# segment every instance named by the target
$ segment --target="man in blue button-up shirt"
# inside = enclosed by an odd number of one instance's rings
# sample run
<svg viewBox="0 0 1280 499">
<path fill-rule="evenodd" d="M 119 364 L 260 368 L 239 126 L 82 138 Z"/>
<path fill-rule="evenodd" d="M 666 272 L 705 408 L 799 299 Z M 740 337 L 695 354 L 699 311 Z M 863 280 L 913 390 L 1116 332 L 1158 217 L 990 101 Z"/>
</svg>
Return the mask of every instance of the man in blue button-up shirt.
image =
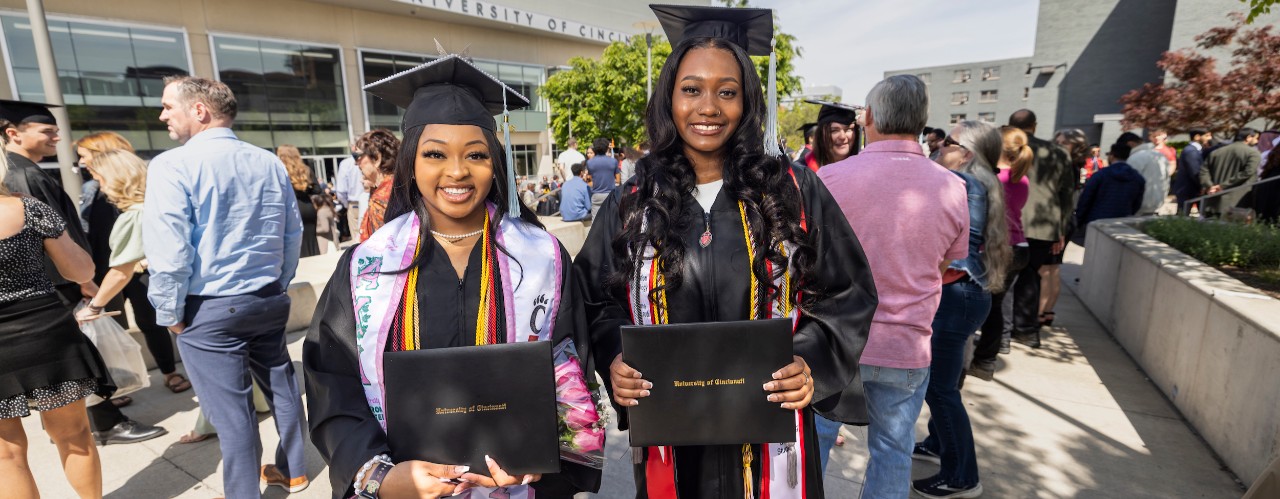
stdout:
<svg viewBox="0 0 1280 499">
<path fill-rule="evenodd" d="M 224 491 L 229 498 L 259 498 L 259 479 L 295 492 L 307 486 L 302 428 L 304 423 L 299 391 L 284 337 L 290 302 L 285 292 L 297 268 L 302 234 L 300 215 L 284 165 L 270 152 L 237 139 L 231 128 L 236 112 L 235 98 L 226 84 L 201 78 L 180 77 L 167 80 L 159 119 L 167 124 L 170 137 L 184 145 L 159 155 L 149 165 L 144 213 L 143 242 L 151 276 L 148 297 L 156 309 L 157 322 L 178 334 L 178 346 L 202 406 L 211 423 L 218 428 L 224 464 Z M 274 465 L 260 466 L 258 423 L 253 410 L 250 372 L 270 396 L 281 440 Z"/>
</svg>

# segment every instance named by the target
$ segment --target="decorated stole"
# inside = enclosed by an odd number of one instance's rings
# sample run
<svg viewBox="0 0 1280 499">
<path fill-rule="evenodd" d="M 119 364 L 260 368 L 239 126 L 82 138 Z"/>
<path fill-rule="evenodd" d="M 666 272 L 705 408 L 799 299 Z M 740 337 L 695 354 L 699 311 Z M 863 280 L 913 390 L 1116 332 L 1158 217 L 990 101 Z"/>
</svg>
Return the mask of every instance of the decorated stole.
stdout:
<svg viewBox="0 0 1280 499">
<path fill-rule="evenodd" d="M 383 370 L 383 355 L 392 325 L 410 279 L 410 272 L 397 272 L 410 266 L 419 248 L 420 219 L 411 212 L 400 216 L 384 225 L 354 251 L 350 267 L 360 373 L 367 404 L 382 428 L 386 432 L 385 409 L 389 401 L 385 397 Z M 508 343 L 550 340 L 563 293 L 561 254 L 558 241 L 552 235 L 510 215 L 501 218 L 492 236 L 511 256 L 501 251 L 493 251 L 497 259 L 503 297 L 506 331 L 502 332 Z M 480 488 L 470 489 L 458 497 L 470 498 L 507 497 L 513 499 L 532 499 L 535 493 L 530 486 L 512 486 L 500 490 Z M 495 218 L 495 206 L 487 204 L 490 218 Z M 428 326 L 422 334 L 431 334 Z"/>
<path fill-rule="evenodd" d="M 794 411 L 796 437 L 794 443 L 772 443 L 764 445 L 765 451 L 759 458 L 761 471 L 760 499 L 797 499 L 805 497 L 805 476 L 802 469 L 805 462 L 804 420 L 802 411 Z M 669 320 L 666 293 L 660 290 L 654 297 L 652 291 L 664 285 L 664 280 L 659 270 L 655 249 L 647 244 L 637 259 L 635 274 L 628 284 L 628 298 L 633 322 L 638 325 L 667 324 Z M 793 332 L 800 316 L 792 296 L 792 276 L 789 268 L 773 282 L 779 291 L 777 298 L 765 307 L 761 307 L 761 300 L 765 299 L 765 290 L 759 283 L 755 274 L 748 267 L 747 272 L 750 276 L 750 320 L 788 317 L 793 321 Z M 647 499 L 676 499 L 674 448 L 668 446 L 646 448 L 644 461 Z M 751 465 L 754 457 L 751 445 L 747 444 L 742 447 L 745 499 L 754 499 Z M 738 204 L 749 261 L 755 263 L 756 257 L 744 204 L 740 200 Z M 783 243 L 782 251 L 789 261 L 794 249 L 789 243 Z M 765 261 L 769 276 L 774 272 L 772 262 Z M 647 230 L 647 215 L 641 218 L 642 231 Z M 804 229 L 806 224 L 802 213 L 801 225 Z"/>
</svg>

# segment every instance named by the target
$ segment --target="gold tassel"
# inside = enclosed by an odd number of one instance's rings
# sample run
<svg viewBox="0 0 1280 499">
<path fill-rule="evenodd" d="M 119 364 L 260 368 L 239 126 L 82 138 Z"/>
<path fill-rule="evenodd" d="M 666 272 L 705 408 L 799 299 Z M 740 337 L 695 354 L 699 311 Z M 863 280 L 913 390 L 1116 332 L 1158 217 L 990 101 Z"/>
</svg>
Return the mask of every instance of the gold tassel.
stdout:
<svg viewBox="0 0 1280 499">
<path fill-rule="evenodd" d="M 744 499 L 754 499 L 753 488 L 753 481 L 751 467 L 753 456 L 752 448 L 751 444 L 743 444 L 742 448 L 743 464 L 744 494 Z"/>
</svg>

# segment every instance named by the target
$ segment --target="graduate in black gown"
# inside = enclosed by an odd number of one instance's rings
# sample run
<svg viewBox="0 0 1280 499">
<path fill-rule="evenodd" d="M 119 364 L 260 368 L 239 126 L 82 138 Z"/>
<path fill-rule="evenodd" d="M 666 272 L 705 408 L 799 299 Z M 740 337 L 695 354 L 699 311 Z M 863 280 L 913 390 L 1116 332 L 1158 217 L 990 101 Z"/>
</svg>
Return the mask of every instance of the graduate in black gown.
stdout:
<svg viewBox="0 0 1280 499">
<path fill-rule="evenodd" d="M 848 104 L 823 100 L 806 99 L 807 103 L 821 105 L 812 142 L 813 148 L 809 155 L 796 159 L 795 166 L 807 168 L 815 172 L 822 167 L 845 159 L 860 152 L 863 139 L 862 127 L 856 123 L 857 111 L 863 107 Z"/>
<path fill-rule="evenodd" d="M 528 480 L 538 498 L 569 498 L 576 492 L 598 490 L 601 471 L 562 460 L 561 474 L 512 477 L 490 465 L 494 478 L 459 472 L 453 464 L 406 461 L 392 454 L 377 388 L 381 383 L 381 352 L 455 347 L 547 339 L 555 344 L 573 338 L 587 373 L 593 372 L 585 319 L 572 279 L 574 270 L 567 252 L 515 198 L 507 156 L 495 132 L 494 115 L 529 104 L 523 97 L 454 54 L 367 86 L 366 90 L 405 109 L 404 139 L 396 164 L 395 183 L 384 225 L 370 239 L 345 252 L 320 299 L 303 351 L 311 438 L 329 466 L 334 498 L 352 497 L 354 481 L 380 480 L 380 497 L 490 497 L 487 487 L 506 486 L 497 494 L 513 498 L 530 498 Z M 522 435 L 510 429 L 492 428 L 518 440 Z M 476 365 L 474 369 L 502 369 L 495 365 Z"/>
<path fill-rule="evenodd" d="M 748 55 L 768 55 L 773 23 L 770 10 L 653 6 L 675 48 L 662 70 L 645 116 L 652 152 L 638 163 L 638 173 L 605 201 L 576 260 L 598 365 L 610 365 L 608 382 L 622 430 L 627 428 L 626 407 L 642 403 L 649 390 L 658 390 L 622 361 L 619 326 L 637 323 L 680 323 L 741 320 L 799 315 L 793 343 L 796 361 L 776 368 L 774 385 L 759 393 L 785 410 L 798 411 L 798 444 L 699 446 L 632 449 L 637 499 L 660 499 L 824 497 L 812 411 L 845 422 L 866 424 L 867 415 L 856 374 L 877 300 L 869 268 L 856 237 L 827 190 L 810 170 L 792 167 L 773 141 L 765 139 L 766 104 L 760 81 Z M 632 256 L 656 253 L 656 259 Z"/>
</svg>

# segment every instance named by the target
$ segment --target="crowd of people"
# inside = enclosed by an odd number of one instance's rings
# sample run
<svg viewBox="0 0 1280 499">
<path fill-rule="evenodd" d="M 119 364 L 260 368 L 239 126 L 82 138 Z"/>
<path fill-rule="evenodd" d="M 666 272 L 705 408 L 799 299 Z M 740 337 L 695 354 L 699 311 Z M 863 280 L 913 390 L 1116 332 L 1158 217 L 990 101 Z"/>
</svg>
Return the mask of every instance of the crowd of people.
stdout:
<svg viewBox="0 0 1280 499">
<path fill-rule="evenodd" d="M 328 465 L 333 497 L 563 497 L 600 488 L 601 469 L 562 458 L 560 473 L 512 475 L 491 459 L 485 474 L 456 463 L 434 463 L 397 457 L 387 426 L 383 353 L 545 340 L 575 349 L 584 387 L 598 375 L 625 431 L 627 411 L 660 389 L 623 360 L 620 326 L 792 318 L 794 356 L 776 369 L 759 396 L 796 415 L 795 439 L 782 443 L 632 448 L 637 498 L 681 497 L 823 497 L 822 474 L 843 423 L 869 426 L 865 497 L 966 498 L 982 495 L 977 446 L 962 393 L 966 375 L 989 381 L 1013 342 L 1039 349 L 1043 327 L 1053 325 L 1064 249 L 1096 220 L 1161 212 L 1171 188 L 1182 212 L 1201 194 L 1232 193 L 1199 202 L 1198 210 L 1221 217 L 1251 205 L 1260 220 L 1275 220 L 1277 183 L 1230 191 L 1280 174 L 1280 154 L 1258 155 L 1258 133 L 1245 127 L 1223 146 L 1199 129 L 1179 156 L 1161 131 L 1124 135 L 1105 152 L 1073 128 L 1039 139 L 1035 113 L 1024 109 L 1009 115 L 1007 126 L 964 120 L 947 129 L 928 127 L 928 86 L 914 75 L 890 76 L 873 87 L 863 107 L 822 101 L 817 121 L 805 127 L 806 146 L 792 157 L 771 149 L 764 128 L 773 118 L 750 56 L 768 55 L 771 47 L 718 28 L 737 21 L 718 8 L 679 8 L 683 24 L 668 32 L 674 49 L 660 71 L 645 119 L 649 140 L 638 148 L 616 149 L 608 138 L 596 138 L 585 155 L 571 139 L 551 177 L 517 179 L 493 117 L 528 105 L 528 100 L 458 56 L 447 56 L 365 88 L 404 109 L 402 136 L 376 129 L 355 139 L 330 186 L 320 183 L 295 146 L 282 145 L 273 153 L 239 140 L 233 130 L 237 99 L 224 83 L 188 76 L 167 78 L 159 117 L 178 146 L 146 162 L 121 135 L 96 132 L 75 142 L 81 165 L 89 176 L 78 206 L 36 162 L 55 153 L 58 129 L 45 106 L 2 102 L 5 151 L 0 180 L 0 480 L 18 497 L 37 496 L 21 419 L 38 410 L 71 485 L 83 497 L 102 497 L 102 474 L 96 446 L 144 441 L 167 431 L 126 417 L 108 366 L 79 326 L 116 316 L 126 302 L 169 391 L 196 391 L 202 419 L 181 443 L 218 436 L 227 498 L 259 497 L 262 483 L 296 493 L 309 485 L 305 448 L 307 434 Z M 303 391 L 286 347 L 287 293 L 300 259 L 346 246 L 318 306 L 303 349 Z M 589 223 L 589 236 L 574 259 L 538 218 L 558 212 L 563 221 Z M 271 411 L 280 439 L 271 464 L 262 464 L 257 414 Z M 940 464 L 938 474 L 912 481 L 912 459 Z M 927 435 L 918 439 L 914 427 L 926 403 L 930 410 Z M 177 370 L 174 339 L 186 373 Z"/>
</svg>

